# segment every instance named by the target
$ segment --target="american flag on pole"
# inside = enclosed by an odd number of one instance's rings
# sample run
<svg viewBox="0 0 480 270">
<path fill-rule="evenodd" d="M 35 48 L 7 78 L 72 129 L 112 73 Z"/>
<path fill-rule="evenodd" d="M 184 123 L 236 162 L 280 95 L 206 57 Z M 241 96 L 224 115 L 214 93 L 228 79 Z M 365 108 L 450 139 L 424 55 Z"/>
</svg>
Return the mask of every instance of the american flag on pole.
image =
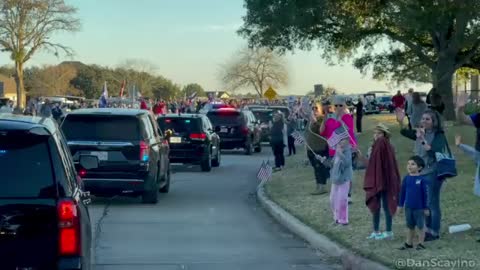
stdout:
<svg viewBox="0 0 480 270">
<path fill-rule="evenodd" d="M 294 139 L 296 144 L 303 144 L 305 143 L 305 139 L 304 138 L 298 131 L 294 131 L 291 135 Z"/>
<path fill-rule="evenodd" d="M 257 174 L 257 180 L 258 178 L 261 182 L 265 182 L 267 181 L 271 178 L 273 170 L 273 169 L 269 163 L 270 162 L 266 162 L 264 160 Z"/>
<path fill-rule="evenodd" d="M 336 145 L 341 141 L 345 139 L 349 139 L 350 137 L 348 132 L 343 125 L 339 127 L 332 133 L 332 134 L 328 140 L 328 144 L 331 148 L 335 148 Z"/>
</svg>

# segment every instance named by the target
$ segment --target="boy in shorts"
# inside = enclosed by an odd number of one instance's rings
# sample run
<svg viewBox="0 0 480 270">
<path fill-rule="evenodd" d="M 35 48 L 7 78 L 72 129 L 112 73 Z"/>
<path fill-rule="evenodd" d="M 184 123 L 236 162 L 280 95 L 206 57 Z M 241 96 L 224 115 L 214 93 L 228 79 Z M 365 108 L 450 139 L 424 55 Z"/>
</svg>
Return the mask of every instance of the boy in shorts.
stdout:
<svg viewBox="0 0 480 270">
<path fill-rule="evenodd" d="M 406 223 L 408 230 L 406 241 L 400 250 L 410 249 L 414 247 L 413 240 L 415 236 L 415 227 L 417 230 L 418 243 L 415 250 L 421 250 L 425 249 L 424 242 L 424 232 L 425 216 L 429 216 L 429 211 L 427 205 L 427 187 L 428 185 L 427 180 L 424 176 L 420 175 L 421 170 L 426 166 L 422 158 L 418 156 L 413 156 L 408 160 L 407 167 L 408 174 L 403 180 L 400 194 L 399 207 L 399 212 L 402 212 L 405 206 L 405 211 Z"/>
</svg>

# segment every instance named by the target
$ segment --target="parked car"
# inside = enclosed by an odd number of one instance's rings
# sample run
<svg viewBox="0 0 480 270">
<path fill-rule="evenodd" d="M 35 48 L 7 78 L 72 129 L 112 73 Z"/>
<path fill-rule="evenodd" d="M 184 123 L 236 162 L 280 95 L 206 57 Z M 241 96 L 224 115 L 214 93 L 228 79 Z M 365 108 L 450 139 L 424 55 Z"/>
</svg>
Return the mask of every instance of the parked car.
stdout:
<svg viewBox="0 0 480 270">
<path fill-rule="evenodd" d="M 241 148 L 245 150 L 245 154 L 251 155 L 253 151 L 257 152 L 261 152 L 260 128 L 256 119 L 252 112 L 248 110 L 241 110 L 233 108 L 222 108 L 220 109 L 212 110 L 207 113 L 207 116 L 210 120 L 214 128 L 214 130 L 220 137 L 220 145 L 221 149 L 234 149 Z"/>
<path fill-rule="evenodd" d="M 0 114 L 0 265 L 0 269 L 76 269 L 80 270 L 90 269 L 92 254 L 91 247 L 92 237 L 90 216 L 87 206 L 90 200 L 89 194 L 83 190 L 81 177 L 77 173 L 71 156 L 62 133 L 54 120 L 8 114 Z M 93 168 L 98 165 L 96 157 L 81 155 L 79 161 L 79 166 Z"/>
<path fill-rule="evenodd" d="M 161 130 L 165 134 L 169 129 L 172 133 L 169 138 L 170 148 L 170 153 L 169 157 L 171 163 L 199 164 L 203 171 L 210 171 L 212 167 L 216 167 L 220 166 L 221 159 L 220 142 L 220 137 L 216 134 L 210 121 L 205 115 L 199 114 L 169 114 L 158 116 L 157 121 Z"/>
<path fill-rule="evenodd" d="M 86 189 L 99 196 L 125 195 L 132 196 L 142 195 L 143 203 L 158 203 L 158 192 L 168 193 L 170 186 L 170 170 L 168 138 L 164 136 L 158 126 L 153 114 L 148 110 L 128 109 L 98 108 L 94 109 L 82 109 L 76 110 L 66 115 L 63 121 L 62 127 L 68 142 L 74 161 L 78 162 L 80 155 L 87 154 L 97 156 L 99 160 L 99 167 L 94 169 L 80 171 L 84 180 Z"/>
<path fill-rule="evenodd" d="M 393 113 L 395 109 L 392 102 L 392 96 L 382 96 L 376 98 L 376 102 L 379 108 L 380 113 L 381 112 L 386 111 L 392 113 Z"/>
<path fill-rule="evenodd" d="M 273 120 L 273 111 L 272 109 L 260 108 L 254 108 L 250 110 L 252 111 L 252 112 L 255 116 L 260 126 L 261 134 L 261 141 L 264 142 L 269 142 L 270 140 L 270 125 Z"/>
<path fill-rule="evenodd" d="M 364 113 L 365 115 L 372 114 L 379 114 L 380 112 L 379 106 L 378 106 L 376 98 L 376 96 L 377 95 L 368 93 L 363 95 L 364 97 L 364 108 L 363 106 Z"/>
</svg>

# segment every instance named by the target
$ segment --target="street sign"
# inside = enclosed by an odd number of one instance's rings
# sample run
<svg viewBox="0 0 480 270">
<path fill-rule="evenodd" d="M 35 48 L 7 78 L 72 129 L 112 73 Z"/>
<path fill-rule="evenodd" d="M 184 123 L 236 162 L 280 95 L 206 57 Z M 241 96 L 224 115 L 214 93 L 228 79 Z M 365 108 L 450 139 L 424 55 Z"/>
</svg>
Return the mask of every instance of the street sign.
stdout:
<svg viewBox="0 0 480 270">
<path fill-rule="evenodd" d="M 277 94 L 275 90 L 271 87 L 270 87 L 265 91 L 264 96 L 265 97 L 270 100 L 272 100 L 277 97 Z"/>
</svg>

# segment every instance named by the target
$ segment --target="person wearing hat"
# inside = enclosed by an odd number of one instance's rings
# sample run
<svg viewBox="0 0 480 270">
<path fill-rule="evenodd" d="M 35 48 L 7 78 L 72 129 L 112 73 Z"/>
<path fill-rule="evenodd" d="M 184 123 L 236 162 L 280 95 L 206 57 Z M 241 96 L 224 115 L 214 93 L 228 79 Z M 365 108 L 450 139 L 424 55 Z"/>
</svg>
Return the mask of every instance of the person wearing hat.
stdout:
<svg viewBox="0 0 480 270">
<path fill-rule="evenodd" d="M 328 157 L 329 153 L 328 145 L 326 139 L 320 136 L 320 128 L 325 119 L 330 113 L 330 102 L 327 100 L 321 104 L 317 103 L 313 103 L 312 108 L 312 114 L 306 126 L 305 135 L 306 145 L 308 145 L 307 150 L 307 156 L 314 171 L 316 183 L 316 190 L 310 194 L 313 195 L 320 195 L 325 194 L 328 192 L 326 187 L 327 181 L 330 176 L 329 168 L 324 165 L 321 161 L 316 158 L 318 156 Z"/>
<path fill-rule="evenodd" d="M 390 142 L 391 133 L 388 127 L 380 122 L 374 129 L 373 139 L 373 144 L 368 152 L 367 157 L 363 156 L 359 150 L 357 150 L 358 156 L 366 164 L 366 170 L 363 189 L 366 193 L 365 203 L 372 213 L 373 231 L 367 238 L 376 240 L 389 239 L 393 238 L 392 225 L 392 216 L 396 213 L 398 202 L 398 196 L 400 191 L 401 179 L 394 149 Z M 386 230 L 382 233 L 379 228 L 380 220 L 380 211 L 383 206 L 385 217 Z"/>
</svg>

